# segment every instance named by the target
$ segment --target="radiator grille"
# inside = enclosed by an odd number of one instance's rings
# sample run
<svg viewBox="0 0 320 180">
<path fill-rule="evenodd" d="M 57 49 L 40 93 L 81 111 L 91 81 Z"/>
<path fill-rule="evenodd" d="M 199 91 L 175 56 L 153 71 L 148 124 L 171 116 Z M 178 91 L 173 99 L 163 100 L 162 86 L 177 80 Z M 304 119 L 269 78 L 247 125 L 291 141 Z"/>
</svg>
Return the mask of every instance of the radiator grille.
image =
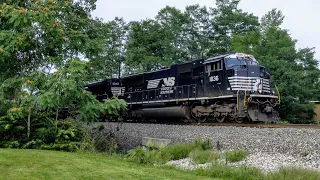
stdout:
<svg viewBox="0 0 320 180">
<path fill-rule="evenodd" d="M 267 79 L 255 77 L 246 77 L 235 76 L 231 77 L 228 77 L 231 87 L 232 90 L 252 91 L 257 91 L 261 90 L 263 91 L 261 92 L 270 93 L 270 81 Z"/>
<path fill-rule="evenodd" d="M 114 96 L 123 96 L 125 91 L 125 87 L 111 87 L 111 91 Z"/>
</svg>

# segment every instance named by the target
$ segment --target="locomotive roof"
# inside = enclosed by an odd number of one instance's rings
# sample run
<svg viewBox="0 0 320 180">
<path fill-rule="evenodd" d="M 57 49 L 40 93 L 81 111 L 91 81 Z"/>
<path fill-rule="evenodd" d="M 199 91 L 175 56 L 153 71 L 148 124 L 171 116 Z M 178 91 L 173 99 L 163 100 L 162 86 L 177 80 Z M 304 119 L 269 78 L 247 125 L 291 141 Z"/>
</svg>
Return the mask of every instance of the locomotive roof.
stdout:
<svg viewBox="0 0 320 180">
<path fill-rule="evenodd" d="M 203 64 L 206 64 L 214 62 L 222 59 L 223 58 L 224 58 L 230 55 L 231 54 L 233 53 L 229 53 L 229 54 L 220 55 L 215 57 L 210 58 L 206 60 L 205 60 Z"/>
<path fill-rule="evenodd" d="M 123 76 L 122 79 L 127 78 L 128 78 L 141 75 L 148 74 L 152 73 L 159 72 L 167 70 L 169 70 L 172 68 L 170 67 L 177 66 L 187 64 L 191 64 L 196 63 L 200 61 L 202 61 L 205 59 L 197 59 L 199 60 L 195 60 L 188 62 L 174 64 L 169 67 L 160 69 L 158 70 L 146 72 L 131 74 L 132 75 Z"/>
<path fill-rule="evenodd" d="M 243 54 L 241 53 L 237 53 L 231 52 L 226 54 L 213 57 L 206 59 L 201 59 L 195 60 L 188 62 L 178 63 L 166 68 L 164 68 L 154 71 L 138 73 L 133 74 L 121 77 L 121 79 L 129 78 L 131 77 L 138 76 L 142 75 L 147 74 L 164 71 L 167 70 L 171 69 L 174 66 L 176 66 L 188 64 L 195 64 L 193 63 L 199 64 L 197 63 L 206 64 L 211 63 L 219 60 L 228 56 L 232 55 Z M 94 86 L 97 85 L 106 83 L 107 79 L 104 79 L 99 81 L 93 82 L 92 82 L 86 85 L 86 87 Z M 204 62 L 201 62 L 202 61 Z"/>
<path fill-rule="evenodd" d="M 177 66 L 187 64 L 200 62 L 198 61 L 204 61 L 200 63 L 205 64 L 213 62 L 225 57 L 226 57 L 233 54 L 237 54 L 238 53 L 231 52 L 229 53 L 222 55 L 217 56 L 206 59 L 201 59 L 195 60 L 188 62 L 174 64 L 170 67 L 161 69 L 154 71 L 139 73 L 134 74 L 121 77 L 124 78 L 128 78 L 141 75 L 152 73 L 158 72 L 166 70 L 171 69 L 172 66 Z M 239 54 L 241 54 L 240 52 Z"/>
<path fill-rule="evenodd" d="M 94 86 L 106 84 L 111 82 L 109 81 L 119 81 L 119 79 L 114 78 L 110 79 L 106 78 L 107 79 L 103 79 L 93 82 L 89 82 L 85 85 L 85 89 L 86 88 Z"/>
</svg>

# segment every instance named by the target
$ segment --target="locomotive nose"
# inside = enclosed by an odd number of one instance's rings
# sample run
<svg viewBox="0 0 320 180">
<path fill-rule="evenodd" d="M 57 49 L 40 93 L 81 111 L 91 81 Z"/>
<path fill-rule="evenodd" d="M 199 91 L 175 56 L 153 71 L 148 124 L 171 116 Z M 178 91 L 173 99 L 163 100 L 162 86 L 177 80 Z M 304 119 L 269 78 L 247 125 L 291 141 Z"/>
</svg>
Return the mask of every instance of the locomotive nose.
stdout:
<svg viewBox="0 0 320 180">
<path fill-rule="evenodd" d="M 257 65 L 248 65 L 247 68 L 248 69 L 243 71 L 247 71 L 247 76 L 250 77 L 259 77 L 265 79 L 269 79 L 270 77 L 270 76 L 266 71 L 265 67 L 264 67 Z"/>
</svg>

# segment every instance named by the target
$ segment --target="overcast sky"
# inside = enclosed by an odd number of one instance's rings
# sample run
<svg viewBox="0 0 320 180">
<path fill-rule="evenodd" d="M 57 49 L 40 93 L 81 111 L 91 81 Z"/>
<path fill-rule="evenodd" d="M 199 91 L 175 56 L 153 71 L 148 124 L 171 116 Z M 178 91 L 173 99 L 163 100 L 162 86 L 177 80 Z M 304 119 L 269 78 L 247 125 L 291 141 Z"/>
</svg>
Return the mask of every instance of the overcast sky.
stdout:
<svg viewBox="0 0 320 180">
<path fill-rule="evenodd" d="M 297 48 L 312 47 L 316 47 L 316 58 L 320 61 L 320 22 L 319 24 L 320 13 L 319 9 L 320 5 L 320 0 L 303 0 L 305 1 L 297 0 L 241 0 L 240 8 L 247 12 L 253 13 L 255 15 L 261 17 L 273 8 L 281 10 L 286 17 L 284 21 L 283 28 L 288 29 L 293 38 L 298 40 Z M 92 15 L 102 18 L 106 21 L 112 20 L 116 17 L 122 17 L 127 21 L 138 20 L 155 17 L 159 10 L 163 8 L 167 5 L 176 7 L 182 10 L 188 5 L 198 4 L 207 6 L 208 7 L 215 7 L 215 0 L 97 0 L 97 8 Z"/>
</svg>

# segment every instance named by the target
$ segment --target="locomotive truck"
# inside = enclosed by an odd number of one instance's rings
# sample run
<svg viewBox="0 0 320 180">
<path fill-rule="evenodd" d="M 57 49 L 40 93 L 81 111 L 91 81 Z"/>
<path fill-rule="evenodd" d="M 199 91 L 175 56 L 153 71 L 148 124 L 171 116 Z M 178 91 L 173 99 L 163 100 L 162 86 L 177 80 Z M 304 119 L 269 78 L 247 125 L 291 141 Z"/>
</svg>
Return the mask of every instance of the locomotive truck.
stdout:
<svg viewBox="0 0 320 180">
<path fill-rule="evenodd" d="M 91 92 L 96 96 L 99 101 L 115 96 L 126 101 L 128 105 L 128 109 L 124 112 L 120 114 L 124 120 L 133 120 L 144 121 L 155 120 L 159 121 L 180 120 L 186 122 L 212 122 L 216 121 L 220 123 L 228 121 L 239 123 L 246 121 L 257 122 L 270 121 L 274 122 L 280 119 L 278 111 L 280 102 L 280 95 L 278 89 L 274 93 L 270 86 L 270 76 L 265 67 L 261 66 L 253 56 L 241 53 L 229 53 L 207 59 L 201 59 L 179 64 L 175 64 L 170 67 L 160 69 L 156 71 L 130 75 L 115 79 L 106 79 L 85 85 L 86 90 Z"/>
</svg>

